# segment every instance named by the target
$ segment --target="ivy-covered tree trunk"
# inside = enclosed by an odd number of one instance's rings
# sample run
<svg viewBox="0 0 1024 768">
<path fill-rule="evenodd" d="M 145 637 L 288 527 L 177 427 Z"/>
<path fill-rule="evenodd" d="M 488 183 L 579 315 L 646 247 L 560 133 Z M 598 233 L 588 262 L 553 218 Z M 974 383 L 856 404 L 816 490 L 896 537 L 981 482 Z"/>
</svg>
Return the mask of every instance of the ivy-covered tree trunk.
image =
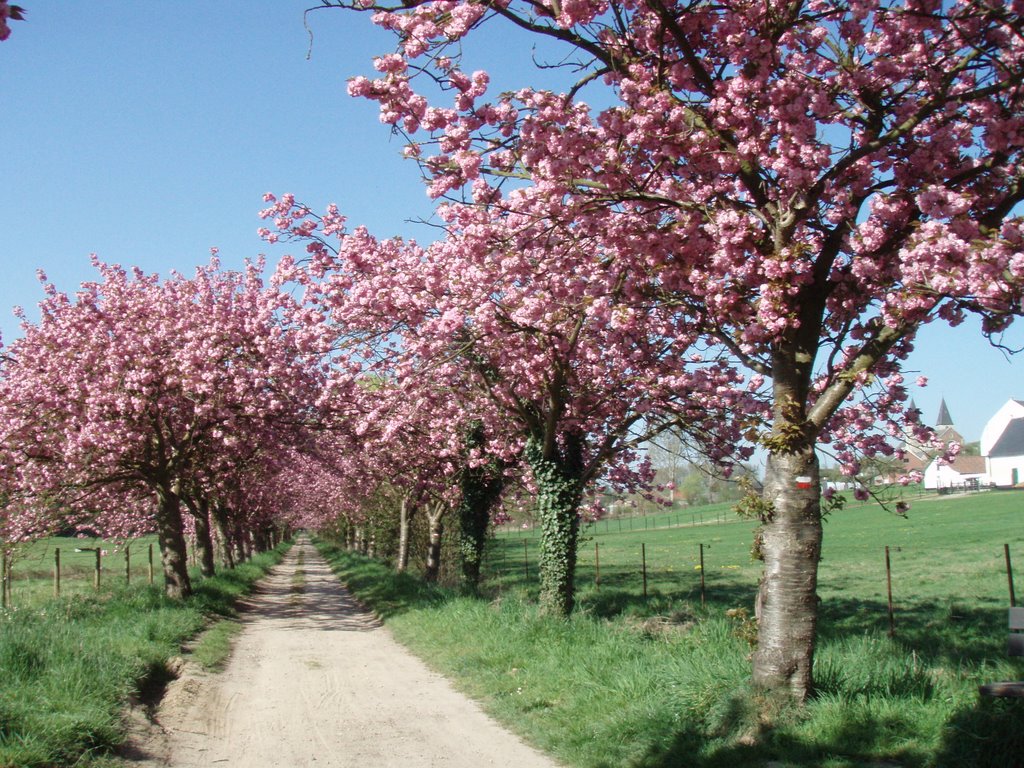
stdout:
<svg viewBox="0 0 1024 768">
<path fill-rule="evenodd" d="M 564 617 L 570 615 L 575 605 L 575 578 L 579 525 L 579 507 L 582 496 L 582 442 L 577 435 L 569 435 L 562 446 L 546 453 L 539 442 L 532 438 L 526 444 L 525 457 L 531 469 L 537 488 L 536 510 L 541 526 L 539 563 L 540 579 L 540 606 L 543 613 Z"/>
<path fill-rule="evenodd" d="M 428 545 L 424 580 L 432 582 L 437 581 L 440 572 L 443 531 L 443 517 L 447 507 L 443 502 L 436 502 L 427 512 L 428 528 Z"/>
<path fill-rule="evenodd" d="M 190 596 L 192 589 L 187 569 L 187 555 L 179 496 L 171 490 L 161 485 L 157 489 L 157 506 L 156 519 L 158 540 L 161 553 L 161 559 L 165 582 L 165 591 L 169 598 L 180 599 Z"/>
<path fill-rule="evenodd" d="M 460 476 L 460 499 L 457 510 L 459 525 L 458 550 L 463 582 L 467 589 L 474 592 L 478 589 L 487 534 L 492 512 L 504 489 L 504 477 L 499 467 L 485 465 L 476 467 L 464 466 Z M 477 429 L 468 435 L 466 443 L 468 449 L 478 448 L 483 442 L 482 430 Z"/>
</svg>

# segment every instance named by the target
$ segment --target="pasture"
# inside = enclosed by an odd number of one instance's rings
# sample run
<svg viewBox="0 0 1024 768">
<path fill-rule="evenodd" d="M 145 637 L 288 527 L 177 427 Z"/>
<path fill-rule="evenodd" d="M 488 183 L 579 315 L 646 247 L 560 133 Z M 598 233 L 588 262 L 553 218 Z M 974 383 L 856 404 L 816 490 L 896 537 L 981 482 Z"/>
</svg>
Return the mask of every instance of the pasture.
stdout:
<svg viewBox="0 0 1024 768">
<path fill-rule="evenodd" d="M 385 566 L 323 545 L 331 561 L 356 593 L 384 615 L 397 636 L 511 727 L 570 766 L 589 768 L 768 765 L 819 766 L 905 766 L 1016 765 L 1024 751 L 1024 703 L 979 699 L 977 684 L 998 679 L 1021 679 L 1024 665 L 1005 656 L 1007 585 L 1003 546 L 1008 543 L 1024 569 L 1024 493 L 992 492 L 964 496 L 915 499 L 906 520 L 869 504 L 851 504 L 827 518 L 819 592 L 822 597 L 815 697 L 803 710 L 790 708 L 751 689 L 748 684 L 753 602 L 760 565 L 749 556 L 754 522 L 704 509 L 704 524 L 669 524 L 667 513 L 619 534 L 617 522 L 590 526 L 581 545 L 577 611 L 567 622 L 536 615 L 536 569 L 527 566 L 537 541 L 531 531 L 498 534 L 488 555 L 488 577 L 482 596 L 472 597 L 426 587 L 407 576 L 394 577 Z M 890 548 L 896 633 L 890 638 L 884 547 Z M 706 605 L 700 603 L 699 544 L 705 544 Z M 642 597 L 641 543 L 647 553 L 648 597 Z M 596 584 L 595 543 L 600 547 L 600 585 Z"/>
</svg>

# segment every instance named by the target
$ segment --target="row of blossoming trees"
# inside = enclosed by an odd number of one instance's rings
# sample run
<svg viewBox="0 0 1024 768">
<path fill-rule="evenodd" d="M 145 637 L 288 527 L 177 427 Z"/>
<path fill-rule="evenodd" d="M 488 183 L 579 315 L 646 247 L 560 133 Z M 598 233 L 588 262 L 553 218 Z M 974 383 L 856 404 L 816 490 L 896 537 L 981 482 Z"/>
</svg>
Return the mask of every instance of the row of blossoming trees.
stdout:
<svg viewBox="0 0 1024 768">
<path fill-rule="evenodd" d="M 216 260 L 190 278 L 176 274 L 167 280 L 96 262 L 100 279 L 83 285 L 73 298 L 46 284 L 38 322 L 22 321 L 23 335 L 6 350 L 0 371 L 0 442 L 6 503 L 0 517 L 4 541 L 19 541 L 56 530 L 83 529 L 122 539 L 155 530 L 158 534 L 168 595 L 185 596 L 191 589 L 186 567 L 184 530 L 194 534 L 204 573 L 214 568 L 213 539 L 222 543 L 222 560 L 230 565 L 277 517 L 283 501 L 275 496 L 292 465 L 290 455 L 307 441 L 306 423 L 320 391 L 322 374 L 299 326 L 286 320 L 296 309 L 284 292 L 265 286 L 257 264 L 241 272 L 223 271 Z"/>
<path fill-rule="evenodd" d="M 307 523 L 344 515 L 356 531 L 376 500 L 389 500 L 404 524 L 417 509 L 429 517 L 433 545 L 446 510 L 459 521 L 462 572 L 474 583 L 488 517 L 515 477 L 533 494 L 542 530 L 541 604 L 554 615 L 572 612 L 579 514 L 594 488 L 640 485 L 650 478 L 638 449 L 659 430 L 673 429 L 726 472 L 760 445 L 768 456 L 759 537 L 764 560 L 754 680 L 805 697 L 811 691 L 817 612 L 816 582 L 822 537 L 818 451 L 827 447 L 853 475 L 863 454 L 895 452 L 894 437 L 918 426 L 899 370 L 922 324 L 980 315 L 990 337 L 1022 313 L 1024 250 L 1020 206 L 1024 196 L 1024 8 L 1020 0 L 722 0 L 415 0 L 395 5 L 324 0 L 322 6 L 367 11 L 398 39 L 397 51 L 376 60 L 377 78 L 353 78 L 350 93 L 380 102 L 382 121 L 404 133 L 436 199 L 444 236 L 426 246 L 350 228 L 336 208 L 317 215 L 290 196 L 268 197 L 266 239 L 299 241 L 304 252 L 283 261 L 274 278 L 298 297 L 254 289 L 254 318 L 212 332 L 223 281 L 233 307 L 255 279 L 201 271 L 194 282 L 175 278 L 179 300 L 158 321 L 130 301 L 147 283 L 104 266 L 104 288 L 86 287 L 74 302 L 54 293 L 5 364 L 5 441 L 15 486 L 31 489 L 31 521 L 51 504 L 130 521 L 145 507 L 161 529 L 170 582 L 186 578 L 176 562 L 179 507 L 227 511 L 228 520 L 301 500 Z M 546 40 L 577 81 L 562 94 L 528 87 L 487 98 L 488 74 L 462 71 L 460 48 L 500 23 Z M 157 372 L 128 374 L 120 362 L 137 355 L 163 366 Z M 408 535 L 398 536 L 398 566 L 408 561 Z M 106 310 L 107 283 L 126 305 Z M 139 417 L 103 420 L 110 409 Z"/>
<path fill-rule="evenodd" d="M 379 102 L 381 120 L 408 138 L 407 154 L 420 163 L 447 234 L 427 247 L 347 231 L 336 211 L 319 217 L 285 199 L 270 209 L 277 231 L 308 241 L 308 260 L 296 276 L 326 319 L 353 334 L 351 359 L 394 385 L 399 396 L 444 413 L 457 398 L 469 466 L 478 466 L 477 450 L 500 464 L 517 455 L 529 469 L 543 531 L 541 604 L 557 614 L 572 610 L 577 509 L 588 485 L 629 475 L 636 440 L 669 425 L 724 467 L 759 444 L 768 455 L 759 548 L 764 557 L 754 680 L 805 697 L 811 690 L 817 611 L 816 580 L 822 538 L 818 449 L 829 448 L 852 474 L 861 455 L 894 452 L 893 438 L 917 427 L 900 371 L 922 324 L 980 315 L 985 335 L 999 334 L 1021 311 L 1024 265 L 1021 203 L 1024 198 L 1024 4 L 1016 0 L 417 0 L 390 5 L 374 0 L 322 0 L 322 6 L 365 12 L 397 38 L 397 50 L 376 60 L 377 77 L 351 79 L 349 93 Z M 488 97 L 489 74 L 463 68 L 462 51 L 486 46 L 491 35 L 528 35 L 575 80 L 561 94 L 528 86 Z"/>
</svg>

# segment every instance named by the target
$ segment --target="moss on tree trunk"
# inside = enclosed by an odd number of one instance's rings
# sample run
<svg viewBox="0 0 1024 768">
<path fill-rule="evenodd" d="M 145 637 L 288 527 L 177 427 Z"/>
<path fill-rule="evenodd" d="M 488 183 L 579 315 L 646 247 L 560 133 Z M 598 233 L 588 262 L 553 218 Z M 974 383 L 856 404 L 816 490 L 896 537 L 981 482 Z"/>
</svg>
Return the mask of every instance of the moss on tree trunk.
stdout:
<svg viewBox="0 0 1024 768">
<path fill-rule="evenodd" d="M 541 586 L 540 591 L 540 609 L 549 615 L 564 616 L 571 614 L 575 604 L 575 578 L 579 525 L 579 507 L 582 496 L 582 441 L 573 434 L 566 439 L 561 451 L 556 450 L 546 455 L 537 441 L 532 439 L 527 442 L 525 453 L 537 486 L 536 512 L 541 526 L 539 565 Z"/>
</svg>

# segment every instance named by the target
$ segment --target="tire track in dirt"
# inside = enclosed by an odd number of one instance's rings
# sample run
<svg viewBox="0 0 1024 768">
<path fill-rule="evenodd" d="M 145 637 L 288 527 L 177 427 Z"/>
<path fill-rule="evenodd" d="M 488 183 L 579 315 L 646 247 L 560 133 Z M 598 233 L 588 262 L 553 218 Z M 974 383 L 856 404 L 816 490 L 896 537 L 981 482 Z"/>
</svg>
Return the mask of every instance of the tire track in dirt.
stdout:
<svg viewBox="0 0 1024 768">
<path fill-rule="evenodd" d="M 186 768 L 235 766 L 248 768 L 320 766 L 334 768 L 480 768 L 558 768 L 556 763 L 529 747 L 488 718 L 481 709 L 394 641 L 389 632 L 347 593 L 308 539 L 302 536 L 249 600 L 231 658 L 223 673 L 205 674 L 191 669 L 169 686 L 155 718 L 159 728 L 131 748 L 141 765 Z M 304 586 L 299 592 L 291 584 L 302 553 Z"/>
</svg>

